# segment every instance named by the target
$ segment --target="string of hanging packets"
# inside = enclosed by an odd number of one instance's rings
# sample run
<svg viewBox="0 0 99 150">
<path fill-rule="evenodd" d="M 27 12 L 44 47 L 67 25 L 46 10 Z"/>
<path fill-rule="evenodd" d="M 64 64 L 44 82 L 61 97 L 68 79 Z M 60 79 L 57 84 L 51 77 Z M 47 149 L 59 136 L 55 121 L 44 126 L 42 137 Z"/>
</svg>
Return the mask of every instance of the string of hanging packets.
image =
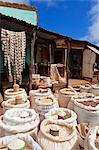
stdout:
<svg viewBox="0 0 99 150">
<path fill-rule="evenodd" d="M 10 31 L 3 29 L 1 29 L 1 36 L 2 46 L 2 50 L 4 53 L 4 66 L 8 66 L 8 72 L 10 77 L 12 74 L 11 69 L 11 65 L 13 66 L 14 70 L 14 83 L 16 83 L 16 81 L 19 81 L 20 85 L 22 82 L 22 74 L 23 70 L 25 67 L 25 57 L 26 41 L 26 37 L 25 32 L 16 32 Z"/>
</svg>

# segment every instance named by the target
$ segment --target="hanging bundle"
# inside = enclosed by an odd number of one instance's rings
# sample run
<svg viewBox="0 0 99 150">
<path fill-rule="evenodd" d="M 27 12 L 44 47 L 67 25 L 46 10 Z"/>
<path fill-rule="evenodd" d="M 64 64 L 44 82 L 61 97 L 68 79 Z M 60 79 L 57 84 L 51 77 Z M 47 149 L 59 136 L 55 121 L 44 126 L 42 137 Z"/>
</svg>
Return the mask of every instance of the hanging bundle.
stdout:
<svg viewBox="0 0 99 150">
<path fill-rule="evenodd" d="M 5 67 L 8 63 L 9 79 L 9 81 L 12 82 L 11 63 L 14 68 L 14 83 L 16 83 L 16 81 L 19 81 L 20 85 L 22 81 L 22 76 L 23 68 L 25 68 L 25 53 L 26 43 L 26 39 L 25 32 L 15 32 L 2 29 L 1 30 L 1 35 L 2 47 L 2 51 L 4 51 L 4 65 Z"/>
<path fill-rule="evenodd" d="M 10 61 L 10 57 L 8 55 L 8 68 L 9 74 L 8 78 L 9 82 L 13 82 L 13 79 L 11 71 L 11 66 Z"/>
</svg>

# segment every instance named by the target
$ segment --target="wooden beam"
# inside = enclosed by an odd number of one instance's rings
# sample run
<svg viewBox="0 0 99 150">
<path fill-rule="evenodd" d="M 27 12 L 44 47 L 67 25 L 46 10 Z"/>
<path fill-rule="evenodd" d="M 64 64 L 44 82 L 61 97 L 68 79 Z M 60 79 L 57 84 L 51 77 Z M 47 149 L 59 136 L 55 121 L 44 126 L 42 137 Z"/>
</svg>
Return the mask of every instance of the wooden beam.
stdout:
<svg viewBox="0 0 99 150">
<path fill-rule="evenodd" d="M 31 42 L 30 53 L 30 60 L 29 73 L 29 90 L 33 89 L 32 88 L 32 76 L 34 64 L 34 47 L 36 39 L 36 31 L 32 31 L 31 36 L 30 34 L 31 38 Z"/>
</svg>

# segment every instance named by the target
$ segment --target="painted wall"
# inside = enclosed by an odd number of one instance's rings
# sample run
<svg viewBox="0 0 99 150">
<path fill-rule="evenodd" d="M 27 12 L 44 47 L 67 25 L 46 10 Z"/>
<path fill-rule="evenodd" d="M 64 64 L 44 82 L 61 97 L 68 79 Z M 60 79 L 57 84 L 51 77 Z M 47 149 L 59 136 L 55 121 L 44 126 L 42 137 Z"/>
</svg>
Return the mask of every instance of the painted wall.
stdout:
<svg viewBox="0 0 99 150">
<path fill-rule="evenodd" d="M 95 62 L 96 56 L 96 54 L 92 51 L 88 49 L 85 49 L 83 53 L 83 65 L 82 69 L 83 67 L 82 74 L 83 77 L 92 78 L 93 76 L 93 72 L 94 74 L 93 70 L 93 66 Z"/>
</svg>

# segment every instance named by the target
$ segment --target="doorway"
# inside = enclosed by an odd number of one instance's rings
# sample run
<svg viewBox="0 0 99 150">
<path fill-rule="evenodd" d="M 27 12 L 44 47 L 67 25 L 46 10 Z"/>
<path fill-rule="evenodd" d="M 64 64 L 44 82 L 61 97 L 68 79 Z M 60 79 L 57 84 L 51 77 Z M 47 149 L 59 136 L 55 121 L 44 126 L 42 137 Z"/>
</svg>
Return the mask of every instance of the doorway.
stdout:
<svg viewBox="0 0 99 150">
<path fill-rule="evenodd" d="M 72 78 L 81 78 L 82 76 L 82 65 L 83 55 L 83 51 L 78 49 L 71 49 L 69 56 L 69 62 L 70 76 Z"/>
</svg>

